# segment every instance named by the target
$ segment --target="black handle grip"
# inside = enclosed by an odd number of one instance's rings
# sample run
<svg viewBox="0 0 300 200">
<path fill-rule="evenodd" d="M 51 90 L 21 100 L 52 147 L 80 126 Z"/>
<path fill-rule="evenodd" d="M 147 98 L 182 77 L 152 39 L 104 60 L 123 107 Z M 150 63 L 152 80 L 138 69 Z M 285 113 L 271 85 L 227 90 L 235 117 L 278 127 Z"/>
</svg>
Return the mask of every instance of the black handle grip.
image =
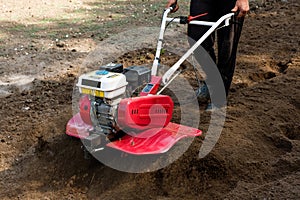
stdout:
<svg viewBox="0 0 300 200">
<path fill-rule="evenodd" d="M 173 10 L 176 8 L 177 4 L 177 0 L 174 2 L 176 3 L 174 3 L 170 6 L 172 9 Z"/>
<path fill-rule="evenodd" d="M 238 15 L 240 11 L 238 10 L 232 13 L 234 13 L 234 16 L 238 16 Z"/>
</svg>

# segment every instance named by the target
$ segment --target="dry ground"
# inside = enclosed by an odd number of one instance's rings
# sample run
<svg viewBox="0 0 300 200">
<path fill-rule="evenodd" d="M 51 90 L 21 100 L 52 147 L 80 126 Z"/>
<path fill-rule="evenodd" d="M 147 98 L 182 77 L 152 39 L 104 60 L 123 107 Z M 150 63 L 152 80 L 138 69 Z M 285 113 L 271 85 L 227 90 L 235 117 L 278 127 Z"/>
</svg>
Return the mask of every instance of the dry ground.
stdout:
<svg viewBox="0 0 300 200">
<path fill-rule="evenodd" d="M 1 98 L 0 139 L 0 199 L 177 199 L 300 199 L 300 133 L 299 129 L 300 107 L 300 88 L 299 19 L 300 7 L 297 1 L 279 1 L 251 2 L 251 13 L 247 16 L 239 48 L 236 73 L 230 95 L 226 121 L 221 137 L 213 151 L 202 160 L 197 157 L 201 139 L 196 139 L 190 148 L 178 161 L 159 171 L 142 174 L 132 174 L 116 171 L 96 162 L 84 160 L 79 141 L 71 139 L 64 135 L 65 126 L 72 113 L 71 103 L 74 82 L 87 55 L 94 50 L 99 42 L 114 35 L 120 31 L 144 25 L 158 25 L 164 3 L 155 0 L 141 1 L 95 1 L 91 0 L 19 1 L 1 1 L 0 26 L 0 94 Z M 128 55 L 118 60 L 128 63 L 151 62 L 151 56 L 145 59 L 141 54 L 135 53 L 128 59 Z M 206 131 L 208 124 L 209 115 L 201 110 L 201 121 L 199 128 Z M 187 13 L 188 1 L 182 1 L 181 12 Z"/>
</svg>

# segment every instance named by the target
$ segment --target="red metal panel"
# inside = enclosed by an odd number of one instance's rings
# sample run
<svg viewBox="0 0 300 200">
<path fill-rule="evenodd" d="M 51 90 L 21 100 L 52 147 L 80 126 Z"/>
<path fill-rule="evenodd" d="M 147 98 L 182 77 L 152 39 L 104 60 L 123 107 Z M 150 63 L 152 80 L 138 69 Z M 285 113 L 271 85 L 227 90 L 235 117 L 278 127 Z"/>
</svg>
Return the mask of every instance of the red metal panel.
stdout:
<svg viewBox="0 0 300 200">
<path fill-rule="evenodd" d="M 132 154 L 139 155 L 154 154 L 158 154 L 167 152 L 176 142 L 183 138 L 188 137 L 193 137 L 200 136 L 203 131 L 193 128 L 173 123 L 170 122 L 167 126 L 161 129 L 153 128 L 155 129 L 150 129 L 138 134 L 137 137 L 128 135 L 122 138 L 122 140 L 117 141 L 107 144 L 108 147 L 114 148 L 127 153 Z M 152 137 L 146 137 L 150 135 Z"/>
<path fill-rule="evenodd" d="M 152 74 L 151 78 L 151 82 L 147 85 L 151 84 L 149 85 L 152 85 L 151 89 L 149 91 L 144 89 L 146 89 L 145 87 L 142 92 L 141 91 L 140 96 L 148 96 L 146 95 L 151 94 L 155 95 L 157 92 L 159 88 L 162 78 L 163 77 L 157 76 L 153 76 Z"/>
<path fill-rule="evenodd" d="M 91 105 L 90 101 L 88 97 L 88 95 L 85 95 L 80 98 L 79 106 L 80 108 L 80 114 L 83 121 L 84 122 L 87 124 L 92 125 L 92 122 L 90 116 Z"/>
<path fill-rule="evenodd" d="M 141 97 L 129 98 L 121 100 L 118 110 L 118 123 L 121 128 L 131 128 L 135 129 L 142 130 L 153 128 L 161 128 L 167 125 L 170 121 L 172 117 L 173 107 L 174 105 L 172 100 L 169 96 L 163 95 L 152 95 L 150 96 L 145 96 Z"/>
<path fill-rule="evenodd" d="M 73 137 L 80 138 L 84 138 L 88 136 L 89 134 L 89 130 L 92 130 L 93 128 L 92 126 L 85 123 L 82 119 L 79 112 L 76 115 L 71 118 L 67 124 L 66 129 L 66 134 L 71 136 Z"/>
</svg>

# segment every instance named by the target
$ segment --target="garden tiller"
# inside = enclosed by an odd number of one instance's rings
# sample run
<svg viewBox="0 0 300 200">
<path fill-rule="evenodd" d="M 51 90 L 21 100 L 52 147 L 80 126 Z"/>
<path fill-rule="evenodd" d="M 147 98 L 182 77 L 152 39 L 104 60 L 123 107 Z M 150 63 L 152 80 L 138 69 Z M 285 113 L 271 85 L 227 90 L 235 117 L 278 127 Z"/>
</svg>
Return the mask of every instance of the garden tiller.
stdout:
<svg viewBox="0 0 300 200">
<path fill-rule="evenodd" d="M 116 149 L 131 154 L 140 155 L 165 153 L 182 138 L 201 136 L 201 130 L 183 125 L 171 122 L 174 105 L 172 98 L 167 95 L 161 95 L 161 91 L 168 86 L 173 79 L 180 73 L 179 69 L 181 65 L 208 36 L 218 28 L 222 26 L 228 26 L 234 14 L 230 13 L 223 16 L 216 22 L 199 21 L 198 19 L 206 13 L 193 17 L 168 18 L 168 14 L 173 10 L 174 6 L 165 9 L 162 20 L 155 58 L 151 69 L 143 66 L 131 66 L 123 69 L 123 65 L 111 63 L 100 67 L 98 70 L 87 73 L 80 76 L 77 84 L 81 97 L 79 103 L 79 112 L 72 117 L 69 121 L 66 128 L 66 134 L 77 138 L 81 138 L 86 151 L 93 153 L 102 150 L 107 147 Z M 192 24 L 206 26 L 210 26 L 207 32 L 171 67 L 167 71 L 163 76 L 158 76 L 158 71 L 164 33 L 168 22 L 175 22 L 183 24 Z M 138 87 L 142 85 L 146 85 L 137 96 L 126 98 L 126 93 L 131 88 Z"/>
</svg>

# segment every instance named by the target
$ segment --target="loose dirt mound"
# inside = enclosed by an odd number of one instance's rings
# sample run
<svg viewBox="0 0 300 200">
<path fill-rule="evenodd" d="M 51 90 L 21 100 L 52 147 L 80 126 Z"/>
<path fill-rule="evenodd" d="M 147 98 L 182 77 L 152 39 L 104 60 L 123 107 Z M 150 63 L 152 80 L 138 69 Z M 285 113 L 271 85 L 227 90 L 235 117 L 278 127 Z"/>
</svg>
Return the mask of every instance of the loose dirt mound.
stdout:
<svg viewBox="0 0 300 200">
<path fill-rule="evenodd" d="M 236 72 L 229 99 L 226 121 L 221 137 L 212 152 L 202 160 L 197 157 L 203 138 L 197 138 L 186 153 L 178 160 L 164 169 L 155 172 L 140 174 L 123 173 L 109 168 L 94 160 L 84 160 L 80 141 L 64 136 L 65 126 L 72 113 L 71 105 L 73 86 L 77 73 L 74 59 L 82 59 L 86 54 L 70 48 L 55 46 L 47 52 L 38 52 L 31 58 L 5 52 L 13 58 L 1 58 L 1 83 L 8 83 L 6 76 L 12 73 L 30 75 L 30 70 L 25 67 L 35 66 L 42 70 L 25 88 L 12 84 L 1 85 L 8 92 L 1 97 L 0 158 L 0 199 L 73 199 L 182 199 L 300 199 L 299 167 L 300 163 L 300 135 L 299 131 L 300 107 L 300 89 L 299 18 L 300 9 L 297 1 L 285 2 L 269 1 L 264 4 L 253 4 L 251 14 L 247 17 L 241 40 Z M 210 114 L 201 110 L 201 122 L 199 128 L 206 132 L 209 124 Z M 150 52 L 131 54 L 132 64 L 141 64 L 141 56 Z M 152 56 L 148 56 L 143 62 L 151 62 Z M 173 58 L 169 56 L 167 60 L 171 62 Z M 11 65 L 17 68 L 10 69 Z"/>
</svg>

